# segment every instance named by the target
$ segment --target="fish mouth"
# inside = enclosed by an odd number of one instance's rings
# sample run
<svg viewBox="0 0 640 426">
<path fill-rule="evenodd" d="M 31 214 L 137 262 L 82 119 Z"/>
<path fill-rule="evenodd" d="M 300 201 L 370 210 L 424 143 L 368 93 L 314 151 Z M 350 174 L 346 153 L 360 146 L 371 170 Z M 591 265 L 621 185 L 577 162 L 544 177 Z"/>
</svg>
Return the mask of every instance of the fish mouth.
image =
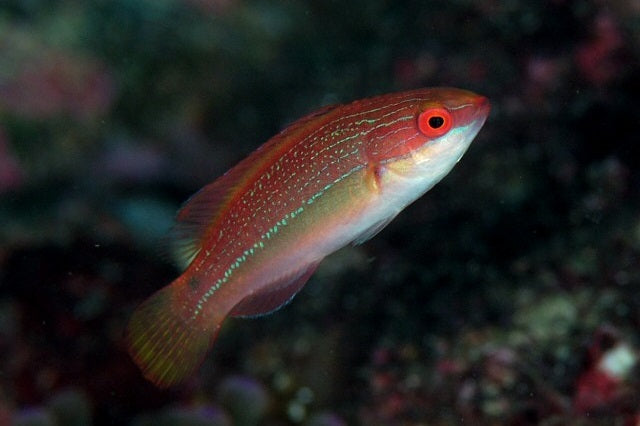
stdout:
<svg viewBox="0 0 640 426">
<path fill-rule="evenodd" d="M 474 94 L 468 98 L 464 104 L 451 108 L 456 120 L 458 126 L 463 126 L 474 125 L 480 127 L 482 126 L 490 113 L 491 107 L 489 100 L 483 96 Z"/>
<path fill-rule="evenodd" d="M 489 101 L 486 97 L 478 95 L 478 96 L 474 103 L 475 109 L 475 117 L 474 121 L 480 120 L 483 124 L 489 114 L 491 109 L 491 105 Z"/>
</svg>

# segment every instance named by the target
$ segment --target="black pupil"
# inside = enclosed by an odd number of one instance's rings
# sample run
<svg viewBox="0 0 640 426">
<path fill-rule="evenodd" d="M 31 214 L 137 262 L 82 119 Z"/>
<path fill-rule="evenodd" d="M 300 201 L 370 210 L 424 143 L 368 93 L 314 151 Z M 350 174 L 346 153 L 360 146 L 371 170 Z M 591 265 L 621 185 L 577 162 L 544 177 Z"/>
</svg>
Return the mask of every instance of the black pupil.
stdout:
<svg viewBox="0 0 640 426">
<path fill-rule="evenodd" d="M 428 123 L 431 128 L 437 129 L 443 126 L 444 122 L 444 118 L 440 116 L 434 116 L 429 118 Z"/>
</svg>

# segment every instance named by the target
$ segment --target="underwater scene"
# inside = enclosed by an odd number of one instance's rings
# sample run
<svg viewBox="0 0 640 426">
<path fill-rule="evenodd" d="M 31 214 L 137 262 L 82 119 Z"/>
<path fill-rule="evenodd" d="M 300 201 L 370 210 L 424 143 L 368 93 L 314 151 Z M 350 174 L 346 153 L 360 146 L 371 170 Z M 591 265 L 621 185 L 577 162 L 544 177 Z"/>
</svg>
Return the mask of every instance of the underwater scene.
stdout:
<svg viewBox="0 0 640 426">
<path fill-rule="evenodd" d="M 636 0 L 425 0 L 283 0 L 0 0 L 0 426 L 249 426 L 640 425 L 640 2 Z"/>
</svg>

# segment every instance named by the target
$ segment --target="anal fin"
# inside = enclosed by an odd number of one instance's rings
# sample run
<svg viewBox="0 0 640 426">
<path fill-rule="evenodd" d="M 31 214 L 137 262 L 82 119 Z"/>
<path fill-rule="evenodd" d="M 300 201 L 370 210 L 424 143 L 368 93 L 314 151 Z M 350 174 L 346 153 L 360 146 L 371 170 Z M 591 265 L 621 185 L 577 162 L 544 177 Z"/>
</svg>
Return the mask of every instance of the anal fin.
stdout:
<svg viewBox="0 0 640 426">
<path fill-rule="evenodd" d="M 302 288 L 316 269 L 320 261 L 318 261 L 305 265 L 301 268 L 285 276 L 270 283 L 265 287 L 241 300 L 231 311 L 230 315 L 234 317 L 254 317 L 268 314 L 273 312 L 288 304 Z"/>
</svg>

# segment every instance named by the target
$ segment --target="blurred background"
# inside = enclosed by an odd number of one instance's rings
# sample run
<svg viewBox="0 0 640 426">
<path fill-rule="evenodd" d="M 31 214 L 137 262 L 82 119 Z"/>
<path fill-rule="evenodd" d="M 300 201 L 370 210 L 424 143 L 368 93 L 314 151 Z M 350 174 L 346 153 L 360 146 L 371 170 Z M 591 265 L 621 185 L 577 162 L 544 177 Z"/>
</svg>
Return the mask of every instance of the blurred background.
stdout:
<svg viewBox="0 0 640 426">
<path fill-rule="evenodd" d="M 0 424 L 22 425 L 400 425 L 499 424 L 514 425 L 640 425 L 640 291 L 640 2 L 636 0 L 450 1 L 83 0 L 1 0 L 0 5 Z M 292 121 L 323 105 L 423 86 L 456 86 L 489 96 L 494 109 L 463 160 L 443 182 L 409 208 L 378 236 L 362 246 L 346 248 L 326 259 L 294 302 L 274 315 L 253 320 L 229 319 L 200 371 L 183 386 L 161 391 L 145 381 L 126 353 L 121 335 L 134 306 L 180 273 L 162 255 L 161 241 L 181 203 Z"/>
</svg>

